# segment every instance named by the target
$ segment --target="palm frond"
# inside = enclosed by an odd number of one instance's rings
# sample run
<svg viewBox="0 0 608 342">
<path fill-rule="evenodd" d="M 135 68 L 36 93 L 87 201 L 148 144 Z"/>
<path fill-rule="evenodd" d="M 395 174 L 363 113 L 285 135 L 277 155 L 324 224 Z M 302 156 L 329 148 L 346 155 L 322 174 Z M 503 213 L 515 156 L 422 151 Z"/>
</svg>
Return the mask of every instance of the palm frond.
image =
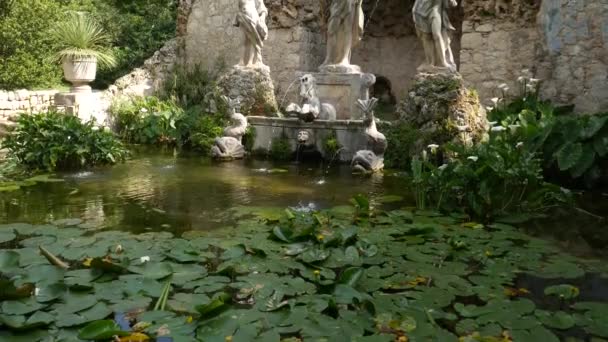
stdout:
<svg viewBox="0 0 608 342">
<path fill-rule="evenodd" d="M 100 65 L 111 66 L 115 65 L 116 61 L 112 52 L 105 47 L 110 45 L 111 40 L 110 36 L 106 34 L 102 26 L 92 18 L 82 13 L 70 13 L 66 21 L 59 22 L 53 29 L 51 33 L 59 42 L 60 51 L 56 54 L 56 58 L 60 60 L 87 58 L 96 58 Z"/>
</svg>

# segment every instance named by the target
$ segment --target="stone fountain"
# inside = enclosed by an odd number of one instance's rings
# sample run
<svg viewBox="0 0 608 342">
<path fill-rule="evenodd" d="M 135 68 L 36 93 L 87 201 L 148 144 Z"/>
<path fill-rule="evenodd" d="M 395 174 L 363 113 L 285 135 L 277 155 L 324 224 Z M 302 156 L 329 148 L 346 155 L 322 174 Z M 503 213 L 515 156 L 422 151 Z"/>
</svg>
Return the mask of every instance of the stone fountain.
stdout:
<svg viewBox="0 0 608 342">
<path fill-rule="evenodd" d="M 300 103 L 287 106 L 285 110 L 287 117 L 271 117 L 249 116 L 249 123 L 255 128 L 256 134 L 253 150 L 268 149 L 273 139 L 284 136 L 288 138 L 294 151 L 300 146 L 298 136 L 302 137 L 301 132 L 307 132 L 306 146 L 313 146 L 327 158 L 333 158 L 324 152 L 324 142 L 330 137 L 335 137 L 342 148 L 337 158 L 345 162 L 351 161 L 357 151 L 364 149 L 367 145 L 367 139 L 364 133 L 367 126 L 364 120 L 364 115 L 359 109 L 358 100 L 368 100 L 370 87 L 375 83 L 375 75 L 361 72 L 359 66 L 350 63 L 352 49 L 361 41 L 363 30 L 363 13 L 360 2 L 349 0 L 346 1 L 334 1 L 331 6 L 328 24 L 326 57 L 318 72 L 296 72 L 296 78 L 299 82 Z"/>
</svg>

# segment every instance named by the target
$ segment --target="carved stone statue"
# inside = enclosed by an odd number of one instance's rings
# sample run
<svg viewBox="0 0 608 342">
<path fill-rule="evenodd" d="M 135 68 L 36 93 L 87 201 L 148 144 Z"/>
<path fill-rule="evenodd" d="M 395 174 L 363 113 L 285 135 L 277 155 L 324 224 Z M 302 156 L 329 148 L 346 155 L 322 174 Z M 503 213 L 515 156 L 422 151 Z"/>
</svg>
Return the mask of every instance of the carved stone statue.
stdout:
<svg viewBox="0 0 608 342">
<path fill-rule="evenodd" d="M 413 15 L 417 33 L 422 42 L 426 58 L 426 64 L 420 67 L 432 67 L 445 68 L 452 71 L 456 71 L 456 66 L 450 44 L 449 30 L 455 30 L 450 21 L 447 11 L 449 6 L 454 7 L 458 5 L 456 0 L 416 0 L 413 9 Z"/>
<path fill-rule="evenodd" d="M 374 112 L 374 109 L 379 99 L 373 98 L 368 100 L 359 100 L 358 105 L 363 112 L 365 117 L 364 121 L 367 125 L 365 132 L 368 139 L 368 150 L 361 150 L 357 152 L 353 158 L 351 165 L 354 172 L 371 173 L 379 171 L 384 168 L 384 154 L 387 148 L 387 140 L 385 136 L 377 130 Z"/>
<path fill-rule="evenodd" d="M 262 58 L 262 48 L 268 36 L 268 28 L 266 24 L 266 20 L 268 12 L 263 0 L 238 0 L 239 11 L 237 15 L 235 25 L 241 28 L 244 34 L 243 49 L 243 53 L 238 66 L 254 68 L 265 67 Z"/>
<path fill-rule="evenodd" d="M 297 115 L 302 120 L 306 122 L 311 122 L 317 119 L 326 120 L 336 120 L 336 110 L 331 104 L 325 103 L 321 103 L 317 93 L 315 78 L 310 74 L 304 74 L 300 79 L 300 88 L 301 106 L 297 104 L 292 103 L 287 106 L 286 111 Z"/>
<path fill-rule="evenodd" d="M 231 112 L 231 117 L 232 125 L 224 129 L 224 136 L 216 139 L 211 149 L 211 155 L 216 159 L 226 160 L 241 159 L 245 156 L 246 152 L 244 147 L 242 144 L 242 137 L 246 132 L 248 125 L 247 119 L 244 115 L 237 113 L 236 109 L 241 102 L 238 100 L 232 100 L 225 97 L 223 99 L 227 102 Z"/>
<path fill-rule="evenodd" d="M 327 27 L 327 51 L 326 58 L 323 64 L 320 68 L 320 72 L 353 73 L 358 73 L 361 71 L 358 66 L 350 64 L 351 60 L 352 49 L 357 45 L 363 36 L 364 22 L 364 14 L 362 8 L 362 0 L 332 0 L 330 7 L 330 15 Z"/>
</svg>

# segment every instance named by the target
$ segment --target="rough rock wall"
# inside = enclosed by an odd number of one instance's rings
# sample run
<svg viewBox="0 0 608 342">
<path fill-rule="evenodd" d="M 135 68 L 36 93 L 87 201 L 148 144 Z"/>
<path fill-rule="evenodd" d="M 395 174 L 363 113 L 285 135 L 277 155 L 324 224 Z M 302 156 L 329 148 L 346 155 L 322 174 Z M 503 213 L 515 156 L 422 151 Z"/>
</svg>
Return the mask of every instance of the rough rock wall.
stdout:
<svg viewBox="0 0 608 342">
<path fill-rule="evenodd" d="M 544 97 L 553 99 L 563 104 L 575 104 L 578 112 L 583 113 L 594 113 L 600 111 L 608 111 L 608 0 L 543 0 L 538 16 L 542 43 L 538 68 L 538 77 L 544 80 L 542 91 Z"/>
<path fill-rule="evenodd" d="M 411 12 L 413 1 L 397 0 L 364 0 L 363 6 L 366 17 L 366 25 L 363 39 L 359 45 L 353 50 L 352 63 L 361 66 L 363 71 L 387 78 L 391 84 L 391 92 L 399 99 L 404 98 L 413 81 L 416 74 L 416 68 L 424 61 L 424 54 L 421 44 L 417 38 Z"/>
<path fill-rule="evenodd" d="M 460 71 L 467 82 L 478 90 L 481 98 L 487 100 L 499 94 L 497 86 L 502 83 L 507 83 L 513 93 L 518 88 L 515 83 L 522 69 L 528 69 L 542 80 L 541 95 L 560 104 L 575 104 L 578 113 L 592 113 L 608 109 L 608 0 L 532 0 L 493 0 L 485 1 L 465 2 L 465 19 L 463 29 Z"/>
<path fill-rule="evenodd" d="M 277 93 L 283 94 L 295 78 L 295 71 L 313 71 L 321 62 L 323 47 L 318 18 L 319 12 L 318 0 L 266 0 L 265 3 L 269 10 L 269 36 L 263 51 L 264 62 L 270 67 Z M 178 26 L 178 30 L 186 31 L 186 37 L 180 36 L 183 62 L 188 65 L 200 64 L 210 69 L 223 64 L 229 66 L 238 63 L 241 52 L 242 32 L 240 28 L 234 26 L 238 3 L 234 0 L 187 0 L 180 10 L 180 16 L 189 12 L 188 20 L 178 19 L 185 27 Z M 189 9 L 182 8 L 187 5 Z"/>
</svg>

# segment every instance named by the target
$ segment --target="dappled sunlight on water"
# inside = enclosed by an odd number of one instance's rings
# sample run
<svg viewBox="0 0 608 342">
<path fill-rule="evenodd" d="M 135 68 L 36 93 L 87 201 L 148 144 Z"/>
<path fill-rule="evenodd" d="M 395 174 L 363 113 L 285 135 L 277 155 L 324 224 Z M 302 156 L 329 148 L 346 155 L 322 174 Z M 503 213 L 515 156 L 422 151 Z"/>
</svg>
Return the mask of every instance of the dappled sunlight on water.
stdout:
<svg viewBox="0 0 608 342">
<path fill-rule="evenodd" d="M 176 157 L 172 154 L 157 153 L 153 154 L 141 153 L 124 164 L 113 167 L 63 174 L 64 183 L 42 184 L 16 192 L 0 194 L 0 205 L 5 209 L 0 212 L 0 222 L 24 222 L 41 223 L 65 218 L 78 217 L 102 227 L 140 232 L 150 230 L 166 230 L 183 231 L 195 229 L 211 229 L 231 224 L 230 208 L 241 206 L 276 207 L 291 207 L 303 210 L 321 209 L 344 204 L 356 194 L 361 193 L 374 197 L 386 194 L 399 194 L 405 187 L 403 179 L 399 177 L 360 177 L 352 175 L 347 165 L 328 168 L 322 164 L 278 164 L 262 161 L 239 161 L 228 163 L 215 163 L 199 157 Z"/>
</svg>

